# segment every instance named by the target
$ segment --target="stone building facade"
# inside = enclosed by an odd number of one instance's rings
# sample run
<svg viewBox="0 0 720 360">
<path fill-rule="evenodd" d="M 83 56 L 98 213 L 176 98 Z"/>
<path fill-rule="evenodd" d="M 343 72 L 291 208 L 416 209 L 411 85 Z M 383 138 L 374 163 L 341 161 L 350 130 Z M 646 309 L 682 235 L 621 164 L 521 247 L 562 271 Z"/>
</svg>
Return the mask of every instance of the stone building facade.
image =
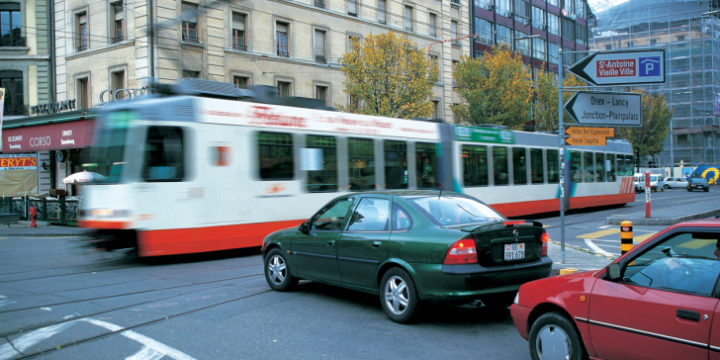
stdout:
<svg viewBox="0 0 720 360">
<path fill-rule="evenodd" d="M 276 86 L 281 94 L 323 99 L 329 106 L 347 103 L 339 60 L 349 47 L 351 37 L 393 31 L 410 39 L 439 64 L 440 77 L 433 87 L 433 100 L 436 106 L 434 117 L 453 122 L 450 105 L 460 101 L 453 92 L 452 67 L 464 55 L 470 55 L 469 3 L 455 0 L 430 0 L 414 1 L 392 0 L 237 0 L 230 1 L 164 0 L 119 0 L 115 1 L 71 0 L 55 0 L 57 84 L 58 99 L 76 99 L 79 108 L 90 108 L 110 99 L 109 89 L 141 89 L 152 79 L 169 84 L 187 76 L 234 83 L 241 87 L 256 85 Z M 117 92 L 117 97 L 133 96 L 131 92 Z"/>
</svg>

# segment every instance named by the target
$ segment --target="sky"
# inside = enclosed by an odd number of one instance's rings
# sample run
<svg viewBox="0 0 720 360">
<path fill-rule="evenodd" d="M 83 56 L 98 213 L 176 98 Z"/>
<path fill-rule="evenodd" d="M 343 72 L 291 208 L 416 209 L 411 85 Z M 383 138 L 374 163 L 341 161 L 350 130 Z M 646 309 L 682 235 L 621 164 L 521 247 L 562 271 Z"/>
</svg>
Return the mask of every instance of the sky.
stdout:
<svg viewBox="0 0 720 360">
<path fill-rule="evenodd" d="M 594 13 L 596 14 L 612 6 L 628 1 L 630 0 L 588 0 L 588 3 Z"/>
</svg>

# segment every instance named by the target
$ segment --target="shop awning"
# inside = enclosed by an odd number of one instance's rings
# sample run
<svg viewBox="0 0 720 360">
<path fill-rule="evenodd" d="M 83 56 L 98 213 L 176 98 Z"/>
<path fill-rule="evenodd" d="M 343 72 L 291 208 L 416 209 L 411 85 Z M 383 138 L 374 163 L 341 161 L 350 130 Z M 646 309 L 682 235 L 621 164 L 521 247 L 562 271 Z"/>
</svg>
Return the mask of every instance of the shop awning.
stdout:
<svg viewBox="0 0 720 360">
<path fill-rule="evenodd" d="M 35 152 L 45 150 L 55 150 L 81 148 L 91 146 L 93 134 L 94 119 L 83 119 L 81 120 L 56 122 L 40 125 L 34 125 L 3 129 L 2 134 L 2 153 Z"/>
</svg>

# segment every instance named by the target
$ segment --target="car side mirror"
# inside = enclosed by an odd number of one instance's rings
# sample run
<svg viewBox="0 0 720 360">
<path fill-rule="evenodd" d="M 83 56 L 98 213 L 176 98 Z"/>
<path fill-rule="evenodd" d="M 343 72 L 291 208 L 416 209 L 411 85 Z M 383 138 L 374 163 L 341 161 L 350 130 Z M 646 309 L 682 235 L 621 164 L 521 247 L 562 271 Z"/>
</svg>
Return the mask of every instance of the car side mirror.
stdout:
<svg viewBox="0 0 720 360">
<path fill-rule="evenodd" d="M 308 234 L 310 233 L 310 229 L 311 227 L 309 222 L 304 222 L 300 225 L 299 230 L 299 231 L 307 235 Z"/>
<path fill-rule="evenodd" d="M 620 271 L 620 265 L 616 263 L 612 263 L 607 266 L 607 272 L 606 270 L 607 278 L 607 279 L 615 281 L 616 280 L 620 279 L 621 276 Z"/>
</svg>

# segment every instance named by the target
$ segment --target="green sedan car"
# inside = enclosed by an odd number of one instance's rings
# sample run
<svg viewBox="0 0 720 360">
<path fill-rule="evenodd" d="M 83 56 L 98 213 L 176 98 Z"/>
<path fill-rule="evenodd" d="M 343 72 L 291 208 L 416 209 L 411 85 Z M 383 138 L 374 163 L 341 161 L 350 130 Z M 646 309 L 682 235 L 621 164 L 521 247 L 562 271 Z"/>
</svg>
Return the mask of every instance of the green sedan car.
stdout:
<svg viewBox="0 0 720 360">
<path fill-rule="evenodd" d="M 272 289 L 280 291 L 290 290 L 302 279 L 340 286 L 379 295 L 382 308 L 391 320 L 403 323 L 411 321 L 421 302 L 430 301 L 466 302 L 480 300 L 487 306 L 508 307 L 521 283 L 549 276 L 552 262 L 547 255 L 547 235 L 540 223 L 520 220 L 510 221 L 479 200 L 462 194 L 433 191 L 384 191 L 348 194 L 332 200 L 299 227 L 274 232 L 265 238 L 262 247 L 266 280 Z"/>
</svg>

